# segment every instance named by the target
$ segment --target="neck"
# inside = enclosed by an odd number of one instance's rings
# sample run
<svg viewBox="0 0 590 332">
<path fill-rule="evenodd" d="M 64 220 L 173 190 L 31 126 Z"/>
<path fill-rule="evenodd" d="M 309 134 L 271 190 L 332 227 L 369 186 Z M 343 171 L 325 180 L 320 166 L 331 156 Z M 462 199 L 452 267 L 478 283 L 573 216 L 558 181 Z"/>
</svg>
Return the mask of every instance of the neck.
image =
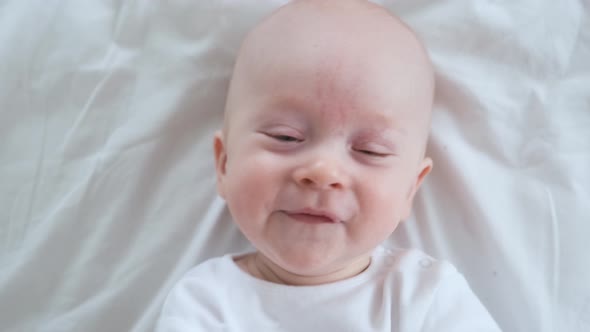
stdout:
<svg viewBox="0 0 590 332">
<path fill-rule="evenodd" d="M 326 273 L 310 275 L 306 275 L 296 274 L 284 269 L 277 265 L 260 253 L 260 251 L 246 257 L 244 265 L 246 271 L 250 274 L 257 278 L 274 283 L 288 285 L 302 286 L 307 285 L 316 285 L 330 283 L 350 278 L 355 276 L 361 273 L 367 269 L 370 263 L 371 259 L 369 255 L 363 256 L 352 262 L 344 267 L 335 269 Z"/>
</svg>

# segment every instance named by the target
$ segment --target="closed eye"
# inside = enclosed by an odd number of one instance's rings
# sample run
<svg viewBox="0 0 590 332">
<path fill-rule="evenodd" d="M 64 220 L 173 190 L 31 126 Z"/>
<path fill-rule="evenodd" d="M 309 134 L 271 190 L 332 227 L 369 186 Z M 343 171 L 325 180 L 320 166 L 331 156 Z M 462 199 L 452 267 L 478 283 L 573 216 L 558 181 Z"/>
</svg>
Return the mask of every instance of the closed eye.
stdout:
<svg viewBox="0 0 590 332">
<path fill-rule="evenodd" d="M 355 151 L 365 154 L 369 156 L 376 157 L 385 157 L 393 155 L 389 153 L 385 153 L 368 150 L 361 150 L 363 149 Z"/>
<path fill-rule="evenodd" d="M 279 135 L 267 134 L 267 136 L 268 136 L 282 142 L 301 142 L 302 140 L 292 136 L 286 135 Z"/>
</svg>

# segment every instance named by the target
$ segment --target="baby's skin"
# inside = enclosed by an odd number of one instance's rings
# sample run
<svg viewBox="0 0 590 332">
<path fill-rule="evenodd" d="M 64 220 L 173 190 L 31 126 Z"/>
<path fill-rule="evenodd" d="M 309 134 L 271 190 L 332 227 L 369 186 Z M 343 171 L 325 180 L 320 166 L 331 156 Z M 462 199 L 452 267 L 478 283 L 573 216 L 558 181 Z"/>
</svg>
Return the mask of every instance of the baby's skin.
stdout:
<svg viewBox="0 0 590 332">
<path fill-rule="evenodd" d="M 256 249 L 255 253 L 238 257 L 235 262 L 246 272 L 260 279 L 288 285 L 315 285 L 333 282 L 357 275 L 369 266 L 373 250 L 382 243 L 411 212 L 413 197 L 433 165 L 431 159 L 424 155 L 429 130 L 434 87 L 433 69 L 425 49 L 409 28 L 383 8 L 364 0 L 298 0 L 285 5 L 264 20 L 248 34 L 239 52 L 227 97 L 224 126 L 215 136 L 214 143 L 218 192 L 226 201 L 231 214 L 239 228 Z"/>
</svg>

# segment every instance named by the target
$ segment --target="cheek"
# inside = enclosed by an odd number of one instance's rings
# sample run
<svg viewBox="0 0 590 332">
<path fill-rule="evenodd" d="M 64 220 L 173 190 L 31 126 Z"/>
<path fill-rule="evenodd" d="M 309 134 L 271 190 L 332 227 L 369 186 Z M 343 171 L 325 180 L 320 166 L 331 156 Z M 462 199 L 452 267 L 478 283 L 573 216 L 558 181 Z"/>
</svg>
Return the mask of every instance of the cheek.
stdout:
<svg viewBox="0 0 590 332">
<path fill-rule="evenodd" d="M 378 185 L 374 185 L 373 188 L 367 188 L 359 202 L 361 210 L 361 215 L 359 215 L 358 223 L 355 223 L 349 233 L 359 245 L 367 250 L 374 248 L 384 241 L 393 233 L 400 221 L 400 207 L 398 201 L 399 194 L 388 188 L 382 188 Z"/>
<path fill-rule="evenodd" d="M 408 186 L 408 180 L 398 174 L 380 176 L 374 178 L 364 186 L 361 204 L 365 214 L 368 220 L 372 220 L 383 227 L 396 224 L 400 219 L 407 196 Z"/>
<path fill-rule="evenodd" d="M 277 178 L 277 169 L 271 163 L 258 156 L 250 154 L 248 157 L 237 155 L 228 166 L 225 182 L 226 200 L 229 209 L 236 223 L 241 226 L 246 223 L 251 224 L 257 224 L 264 215 L 271 211 L 276 194 L 275 193 L 279 185 Z"/>
</svg>

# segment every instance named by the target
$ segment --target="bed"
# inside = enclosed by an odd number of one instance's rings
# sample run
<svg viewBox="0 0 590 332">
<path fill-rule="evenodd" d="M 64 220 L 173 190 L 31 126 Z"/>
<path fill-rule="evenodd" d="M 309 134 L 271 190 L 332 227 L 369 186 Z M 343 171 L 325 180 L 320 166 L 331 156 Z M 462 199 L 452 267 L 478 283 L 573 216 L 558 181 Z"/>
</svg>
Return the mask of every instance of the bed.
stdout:
<svg viewBox="0 0 590 332">
<path fill-rule="evenodd" d="M 285 0 L 245 1 L 96 1 L 7 1 L 0 2 L 0 324 L 1 331 L 150 331 L 153 327 L 167 292 L 186 270 L 207 258 L 250 248 L 231 220 L 222 200 L 216 196 L 212 151 L 212 134 L 221 124 L 224 99 L 234 58 L 243 35 L 263 16 L 283 4 Z M 586 1 L 457 1 L 376 1 L 401 16 L 423 39 L 436 66 L 437 94 L 428 154 L 434 159 L 434 169 L 417 196 L 412 217 L 401 225 L 384 245 L 395 247 L 414 247 L 455 264 L 504 331 L 575 332 L 590 331 L 590 85 L 590 4 Z"/>
</svg>

